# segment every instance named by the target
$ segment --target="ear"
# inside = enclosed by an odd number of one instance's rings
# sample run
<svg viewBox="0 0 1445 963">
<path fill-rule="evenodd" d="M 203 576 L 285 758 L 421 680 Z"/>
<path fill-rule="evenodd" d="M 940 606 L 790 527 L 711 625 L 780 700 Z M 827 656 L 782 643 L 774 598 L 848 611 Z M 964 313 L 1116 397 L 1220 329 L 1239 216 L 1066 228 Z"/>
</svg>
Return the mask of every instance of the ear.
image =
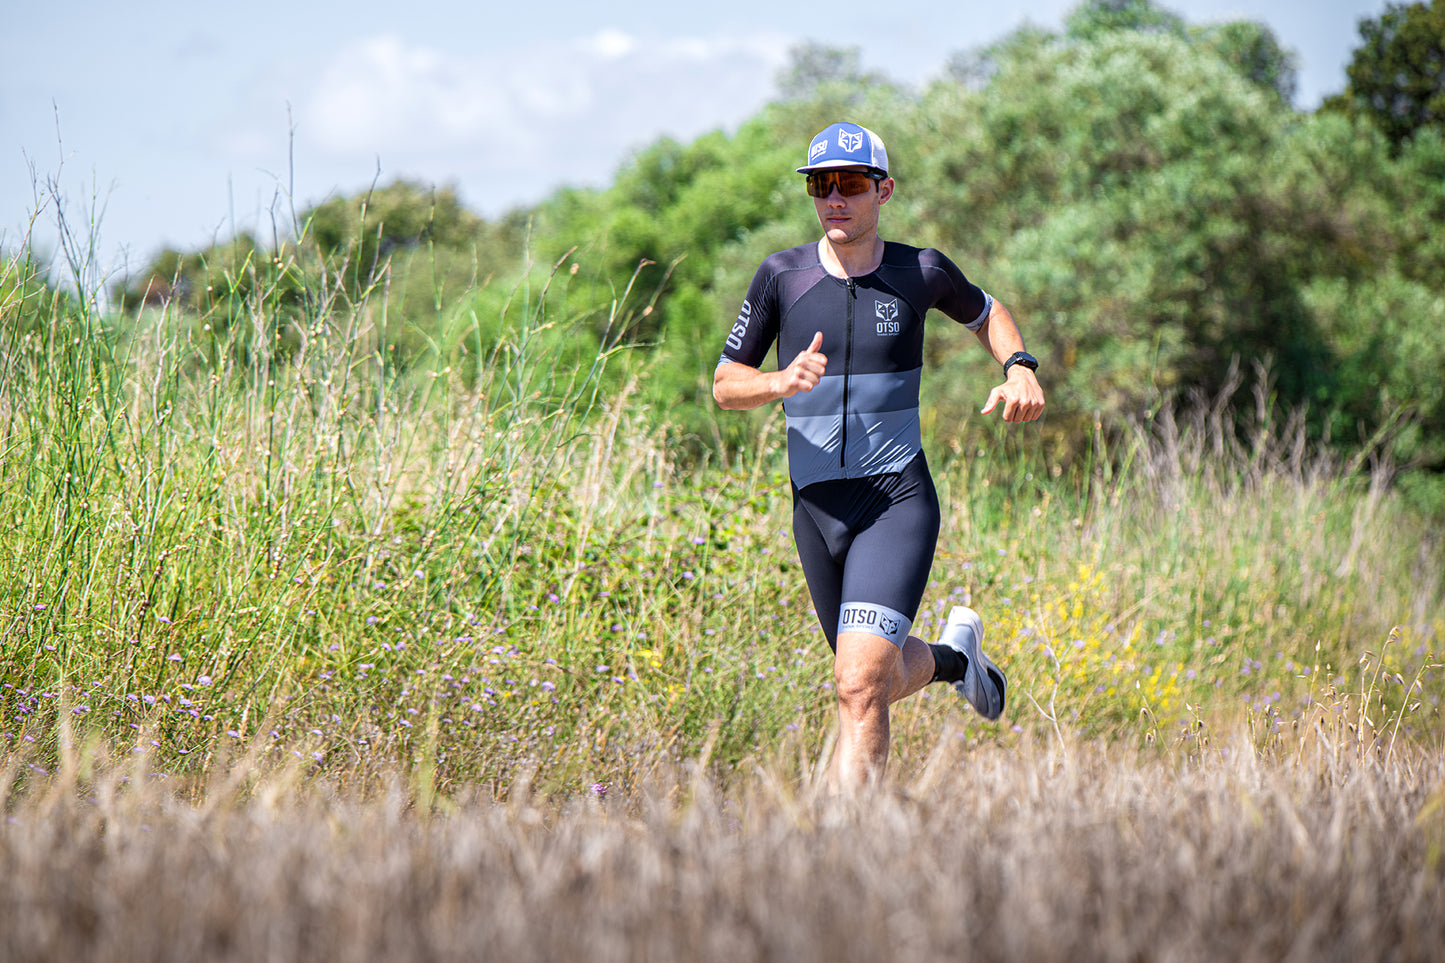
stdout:
<svg viewBox="0 0 1445 963">
<path fill-rule="evenodd" d="M 892 196 L 895 184 L 893 178 L 888 177 L 878 183 L 879 197 L 879 204 L 881 205 L 887 202 Z"/>
</svg>

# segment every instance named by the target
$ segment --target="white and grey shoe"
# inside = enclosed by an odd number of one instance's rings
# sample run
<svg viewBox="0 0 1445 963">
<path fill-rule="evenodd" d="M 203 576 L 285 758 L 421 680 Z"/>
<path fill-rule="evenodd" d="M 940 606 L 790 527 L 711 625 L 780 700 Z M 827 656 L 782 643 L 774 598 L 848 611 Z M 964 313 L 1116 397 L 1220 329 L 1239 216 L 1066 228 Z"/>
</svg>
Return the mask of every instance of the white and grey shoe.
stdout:
<svg viewBox="0 0 1445 963">
<path fill-rule="evenodd" d="M 1004 710 L 1007 683 L 1004 674 L 980 651 L 984 632 L 981 618 L 977 612 L 966 606 L 953 606 L 940 638 L 940 644 L 947 645 L 962 654 L 967 663 L 964 679 L 952 683 L 956 691 L 987 719 L 997 719 Z"/>
</svg>

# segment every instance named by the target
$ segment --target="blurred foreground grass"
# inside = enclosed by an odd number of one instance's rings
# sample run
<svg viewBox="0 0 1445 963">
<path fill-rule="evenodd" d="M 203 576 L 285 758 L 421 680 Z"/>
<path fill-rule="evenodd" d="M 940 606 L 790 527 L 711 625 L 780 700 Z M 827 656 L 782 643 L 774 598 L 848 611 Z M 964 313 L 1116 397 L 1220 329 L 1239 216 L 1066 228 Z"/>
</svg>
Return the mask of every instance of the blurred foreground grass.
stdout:
<svg viewBox="0 0 1445 963">
<path fill-rule="evenodd" d="M 813 767 L 773 763 L 719 782 L 704 762 L 653 768 L 638 787 L 542 794 L 520 771 L 504 801 L 483 791 L 460 794 L 442 811 L 414 807 L 401 774 L 365 799 L 329 772 L 251 756 L 218 761 L 187 802 L 141 758 L 116 759 L 67 741 L 54 774 L 19 788 L 14 764 L 0 769 L 0 957 L 9 960 L 472 960 L 1005 960 L 1436 959 L 1445 940 L 1445 765 L 1439 752 L 1404 744 L 1387 751 L 1324 703 L 1273 736 L 1236 727 L 1177 752 L 1080 738 L 1070 730 L 972 746 L 943 735 L 881 788 L 846 802 L 823 792 Z"/>
</svg>

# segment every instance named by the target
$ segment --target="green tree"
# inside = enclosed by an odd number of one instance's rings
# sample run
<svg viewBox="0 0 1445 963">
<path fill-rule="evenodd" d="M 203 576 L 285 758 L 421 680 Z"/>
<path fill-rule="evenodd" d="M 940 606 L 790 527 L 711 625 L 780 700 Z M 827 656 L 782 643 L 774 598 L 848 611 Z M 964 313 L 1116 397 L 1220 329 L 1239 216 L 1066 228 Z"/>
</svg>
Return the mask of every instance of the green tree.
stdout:
<svg viewBox="0 0 1445 963">
<path fill-rule="evenodd" d="M 232 238 L 196 252 L 186 253 L 167 248 L 157 255 L 149 265 L 132 280 L 128 279 L 112 294 L 119 307 L 126 310 L 169 305 L 196 313 L 212 315 L 213 326 L 225 330 L 232 318 L 243 312 L 245 303 L 275 266 L 274 260 L 263 251 L 252 234 L 243 231 Z M 287 287 L 289 295 L 295 295 L 295 285 Z"/>
<path fill-rule="evenodd" d="M 446 247 L 464 246 L 476 239 L 484 225 L 479 217 L 462 207 L 453 186 L 438 188 L 400 179 L 390 185 L 348 198 L 334 198 L 302 214 L 307 232 L 325 258 L 344 257 L 349 265 L 348 276 L 357 289 L 364 288 L 392 252 L 426 243 Z"/>
<path fill-rule="evenodd" d="M 929 185 L 903 184 L 900 192 L 931 191 L 933 238 L 1006 302 L 1017 307 L 1039 352 L 1048 357 L 1056 412 L 1050 421 L 1069 447 L 1085 442 L 1095 412 L 1108 424 L 1145 412 L 1172 395 L 1219 388 L 1233 359 L 1275 359 L 1280 394 L 1287 404 L 1304 403 L 1334 368 L 1299 291 L 1299 274 L 1324 257 L 1305 230 L 1325 208 L 1315 196 L 1280 197 L 1281 143 L 1295 116 L 1273 91 L 1266 92 L 1209 48 L 1174 34 L 1113 29 L 1091 40 L 1054 45 L 1004 65 L 983 96 L 938 85 L 924 101 L 929 126 L 953 134 L 926 157 Z M 968 374 L 977 359 L 936 357 L 945 368 L 960 366 L 939 391 L 956 419 L 964 417 L 970 399 L 948 395 L 987 374 Z"/>
<path fill-rule="evenodd" d="M 1292 103 L 1297 87 L 1297 57 L 1281 46 L 1272 30 L 1264 24 L 1255 21 L 1239 20 L 1190 30 L 1197 42 L 1212 50 L 1247 79 L 1275 93 L 1286 103 Z"/>
<path fill-rule="evenodd" d="M 1055 41 L 1058 37 L 1047 29 L 1025 23 L 994 43 L 956 52 L 949 56 L 944 67 L 944 78 L 971 89 L 981 90 L 992 80 L 1005 62 L 1034 56 L 1045 46 Z"/>
<path fill-rule="evenodd" d="M 860 48 L 856 46 L 835 47 L 809 41 L 796 45 L 789 50 L 789 62 L 777 73 L 776 80 L 780 95 L 787 100 L 800 100 L 812 97 L 825 85 L 842 85 L 855 88 L 862 88 L 887 81 L 879 74 L 865 71 L 862 66 Z"/>
<path fill-rule="evenodd" d="M 1168 34 L 1182 36 L 1185 30 L 1183 20 L 1177 15 L 1149 0 L 1085 0 L 1065 17 L 1065 32 L 1069 38 L 1080 41 L 1093 41 L 1110 32 L 1124 30 L 1153 34 Z"/>
<path fill-rule="evenodd" d="M 1445 125 L 1445 4 L 1432 3 L 1390 4 L 1380 17 L 1359 20 L 1360 43 L 1347 70 L 1348 88 L 1326 106 L 1371 117 L 1397 147 L 1425 126 L 1439 128 Z"/>
</svg>

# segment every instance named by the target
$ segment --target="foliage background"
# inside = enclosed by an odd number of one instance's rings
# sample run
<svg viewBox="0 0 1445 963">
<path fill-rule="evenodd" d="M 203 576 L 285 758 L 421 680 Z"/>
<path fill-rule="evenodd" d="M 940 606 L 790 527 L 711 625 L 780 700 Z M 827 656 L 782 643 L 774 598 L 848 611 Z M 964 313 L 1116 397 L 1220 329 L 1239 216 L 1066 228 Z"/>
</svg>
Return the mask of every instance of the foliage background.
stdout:
<svg viewBox="0 0 1445 963">
<path fill-rule="evenodd" d="M 1052 450 L 1061 464 L 1073 464 L 1088 447 L 1094 422 L 1122 426 L 1193 390 L 1216 393 L 1234 362 L 1268 364 L 1281 408 L 1304 411 L 1313 439 L 1348 449 L 1364 444 L 1402 470 L 1405 488 L 1426 512 L 1440 513 L 1445 409 L 1439 330 L 1445 314 L 1437 279 L 1445 273 L 1445 244 L 1433 228 L 1445 219 L 1445 140 L 1438 107 L 1441 15 L 1432 3 L 1395 7 L 1363 25 L 1349 88 L 1313 114 L 1292 108 L 1294 62 L 1265 26 L 1245 20 L 1197 28 L 1146 0 L 1099 0 L 1076 7 L 1061 35 L 1028 27 L 986 49 L 959 52 L 946 79 L 913 91 L 863 69 L 855 51 L 802 47 L 778 83 L 782 97 L 730 135 L 718 132 L 685 144 L 663 139 L 637 152 L 606 190 L 563 190 L 540 205 L 487 223 L 459 207 L 454 191 L 402 181 L 299 213 L 289 243 L 348 266 L 337 277 L 351 299 L 384 275 L 389 347 L 407 365 L 441 348 L 466 367 L 485 355 L 519 280 L 571 253 L 579 271 L 567 288 L 574 303 L 609 304 L 630 286 L 652 309 L 613 331 L 602 308 L 589 326 L 593 341 L 639 344 L 651 363 L 636 400 L 671 413 L 676 440 L 698 456 L 744 446 L 757 427 L 746 419 L 716 419 L 707 397 L 708 376 L 742 290 L 762 255 L 811 235 L 814 216 L 792 173 L 798 144 L 841 115 L 864 119 L 890 143 L 900 190 L 884 222 L 890 236 L 941 248 L 1017 313 L 1050 374 Z M 117 284 L 118 300 L 128 308 L 171 298 L 229 324 L 231 300 L 251 292 L 252 266 L 273 254 L 246 235 L 203 252 L 164 254 L 141 276 Z M 941 425 L 960 424 L 988 376 L 987 361 L 942 329 L 932 342 L 930 397 Z M 470 346 L 447 334 L 469 324 L 480 334 Z M 1380 91 L 1385 76 L 1414 78 L 1400 91 Z"/>
</svg>

